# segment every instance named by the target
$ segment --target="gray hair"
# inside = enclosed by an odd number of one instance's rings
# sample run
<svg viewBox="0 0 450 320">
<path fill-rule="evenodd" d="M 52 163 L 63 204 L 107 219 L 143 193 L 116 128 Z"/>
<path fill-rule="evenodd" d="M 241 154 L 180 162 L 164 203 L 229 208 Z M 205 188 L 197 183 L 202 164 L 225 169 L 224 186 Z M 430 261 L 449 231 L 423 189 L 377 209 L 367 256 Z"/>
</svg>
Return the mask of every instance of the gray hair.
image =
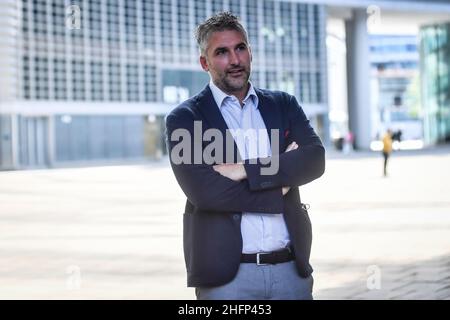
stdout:
<svg viewBox="0 0 450 320">
<path fill-rule="evenodd" d="M 230 12 L 221 12 L 212 16 L 205 21 L 197 27 L 195 35 L 201 54 L 205 56 L 207 48 L 207 42 L 212 33 L 220 31 L 230 30 L 234 30 L 242 34 L 247 44 L 249 43 L 248 38 L 247 32 L 239 20 L 238 17 Z"/>
</svg>

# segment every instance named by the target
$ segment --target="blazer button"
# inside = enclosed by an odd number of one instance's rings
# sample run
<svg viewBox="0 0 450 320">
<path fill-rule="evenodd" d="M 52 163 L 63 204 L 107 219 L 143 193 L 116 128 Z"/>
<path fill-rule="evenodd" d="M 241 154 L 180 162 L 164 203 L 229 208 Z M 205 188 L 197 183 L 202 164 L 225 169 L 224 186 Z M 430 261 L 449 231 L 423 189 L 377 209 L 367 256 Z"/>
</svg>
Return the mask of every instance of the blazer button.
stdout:
<svg viewBox="0 0 450 320">
<path fill-rule="evenodd" d="M 273 184 L 273 183 L 269 181 L 270 182 L 261 182 L 260 185 L 261 188 L 268 188 L 272 186 Z"/>
<path fill-rule="evenodd" d="M 234 220 L 239 220 L 240 219 L 240 215 L 238 214 L 234 214 L 233 217 Z"/>
</svg>

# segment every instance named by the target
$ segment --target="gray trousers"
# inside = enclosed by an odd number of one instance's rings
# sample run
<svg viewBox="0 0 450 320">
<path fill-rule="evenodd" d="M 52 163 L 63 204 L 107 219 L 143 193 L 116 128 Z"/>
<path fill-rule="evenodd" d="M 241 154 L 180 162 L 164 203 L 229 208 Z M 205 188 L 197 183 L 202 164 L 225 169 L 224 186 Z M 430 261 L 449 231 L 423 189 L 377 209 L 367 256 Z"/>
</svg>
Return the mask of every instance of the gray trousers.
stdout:
<svg viewBox="0 0 450 320">
<path fill-rule="evenodd" d="M 270 265 L 259 266 L 254 263 L 241 263 L 237 274 L 232 281 L 222 286 L 206 288 L 200 287 L 196 287 L 195 292 L 198 300 L 295 300 L 312 300 L 313 279 L 312 275 L 307 278 L 300 277 L 296 269 L 294 260 L 289 262 Z"/>
</svg>

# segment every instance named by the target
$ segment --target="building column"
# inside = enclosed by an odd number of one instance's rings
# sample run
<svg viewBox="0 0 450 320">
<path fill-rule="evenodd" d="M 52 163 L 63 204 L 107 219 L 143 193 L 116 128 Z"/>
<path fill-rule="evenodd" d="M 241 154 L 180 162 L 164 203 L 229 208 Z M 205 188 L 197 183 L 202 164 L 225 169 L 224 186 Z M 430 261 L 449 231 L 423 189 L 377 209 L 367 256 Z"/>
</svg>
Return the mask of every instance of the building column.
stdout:
<svg viewBox="0 0 450 320">
<path fill-rule="evenodd" d="M 350 129 L 354 135 L 357 149 L 370 149 L 370 144 L 372 139 L 371 116 L 370 81 L 369 41 L 367 30 L 367 14 L 365 9 L 357 9 L 353 11 L 353 19 L 346 21 L 347 65 L 347 80 L 348 102 L 349 124 Z"/>
<path fill-rule="evenodd" d="M 15 115 L 14 104 L 20 94 L 19 89 L 21 70 L 21 50 L 19 38 L 21 26 L 19 19 L 22 9 L 22 2 L 11 0 L 5 0 L 0 2 L 0 71 L 1 69 L 0 78 L 0 170 L 16 169 L 17 165 L 17 159 L 16 155 L 17 145 L 17 131 L 14 126 L 14 121 L 17 116 Z"/>
</svg>

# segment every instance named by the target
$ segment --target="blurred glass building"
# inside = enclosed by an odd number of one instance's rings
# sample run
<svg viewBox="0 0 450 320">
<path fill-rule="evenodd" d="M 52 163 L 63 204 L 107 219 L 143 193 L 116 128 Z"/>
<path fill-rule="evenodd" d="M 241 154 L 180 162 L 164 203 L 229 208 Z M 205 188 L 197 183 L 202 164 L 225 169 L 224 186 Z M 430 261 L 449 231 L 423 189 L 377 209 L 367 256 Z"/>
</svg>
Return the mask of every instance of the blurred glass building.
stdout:
<svg viewBox="0 0 450 320">
<path fill-rule="evenodd" d="M 373 83 L 372 90 L 372 97 L 377 108 L 377 117 L 374 117 L 374 127 L 378 129 L 377 135 L 380 139 L 388 128 L 395 132 L 400 131 L 403 140 L 423 140 L 423 129 L 421 115 L 419 93 L 420 89 L 419 82 L 419 58 L 418 37 L 411 35 L 380 35 L 378 34 L 369 36 L 370 50 L 371 74 Z"/>
<path fill-rule="evenodd" d="M 438 24 L 421 27 L 420 34 L 421 72 L 422 96 L 422 103 L 424 110 L 425 140 L 430 144 L 450 141 L 450 23 Z"/>
<path fill-rule="evenodd" d="M 325 34 L 325 9 L 323 5 L 295 1 L 251 0 L 53 0 L 3 0 L 0 4 L 0 59 L 2 66 L 0 100 L 0 169 L 59 166 L 86 163 L 147 159 L 161 156 L 165 151 L 163 135 L 165 115 L 181 101 L 199 92 L 209 81 L 209 75 L 201 70 L 193 34 L 196 25 L 215 12 L 228 10 L 238 15 L 248 30 L 253 53 L 253 65 L 252 82 L 259 87 L 283 90 L 296 95 L 321 136 L 326 140 L 327 126 L 327 96 Z"/>
</svg>

